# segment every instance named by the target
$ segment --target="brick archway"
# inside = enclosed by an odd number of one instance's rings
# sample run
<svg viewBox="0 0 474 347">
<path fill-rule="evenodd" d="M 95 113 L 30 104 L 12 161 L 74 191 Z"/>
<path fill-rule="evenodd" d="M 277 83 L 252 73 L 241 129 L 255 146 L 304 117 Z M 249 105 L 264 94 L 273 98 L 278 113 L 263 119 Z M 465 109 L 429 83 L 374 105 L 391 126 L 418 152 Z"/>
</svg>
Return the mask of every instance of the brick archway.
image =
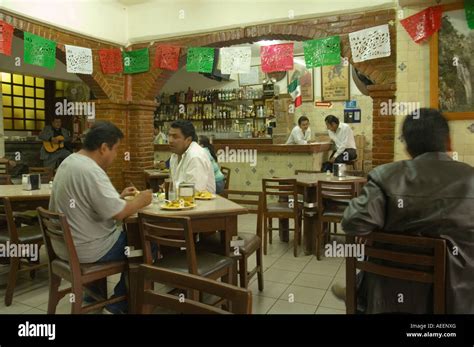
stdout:
<svg viewBox="0 0 474 347">
<path fill-rule="evenodd" d="M 101 48 L 118 48 L 118 46 L 96 40 L 72 33 L 21 17 L 2 10 L 0 19 L 12 24 L 17 29 L 14 35 L 22 35 L 23 30 L 58 42 L 57 58 L 64 62 L 64 44 L 68 44 L 93 48 L 94 52 L 93 57 L 94 71 L 93 75 L 78 75 L 92 90 L 98 99 L 96 103 L 96 118 L 100 120 L 108 120 L 113 122 L 126 134 L 120 149 L 124 154 L 128 153 L 129 160 L 118 161 L 107 171 L 116 188 L 121 189 L 129 179 L 140 187 L 144 186 L 143 169 L 150 168 L 153 162 L 153 118 L 156 105 L 155 96 L 174 73 L 151 68 L 149 72 L 133 75 L 114 74 L 106 76 L 101 72 L 97 50 Z M 194 46 L 220 47 L 271 39 L 300 41 L 321 38 L 333 35 L 341 35 L 342 55 L 349 58 L 352 63 L 347 33 L 395 21 L 395 9 L 377 11 L 323 17 L 290 22 L 255 25 L 223 31 L 165 40 L 156 43 L 171 43 L 185 47 Z M 373 100 L 373 166 L 393 161 L 394 156 L 394 130 L 395 122 L 393 116 L 379 117 L 380 104 L 394 97 L 396 86 L 396 27 L 391 25 L 392 55 L 386 58 L 372 60 L 368 62 L 352 64 L 375 84 L 367 88 Z M 150 47 L 148 43 L 133 45 L 130 49 Z M 185 62 L 186 53 L 184 49 L 180 58 L 181 67 Z M 150 48 L 150 62 L 154 60 L 155 50 Z"/>
<path fill-rule="evenodd" d="M 381 103 L 395 97 L 396 85 L 396 29 L 394 25 L 390 26 L 392 53 L 390 57 L 372 60 L 360 63 L 353 63 L 348 37 L 348 33 L 375 26 L 395 22 L 395 9 L 370 12 L 332 16 L 298 21 L 289 23 L 282 23 L 264 24 L 176 39 L 163 40 L 156 44 L 167 43 L 185 47 L 196 46 L 221 47 L 254 42 L 262 40 L 280 40 L 301 41 L 322 38 L 334 35 L 341 35 L 341 53 L 343 57 L 347 57 L 353 66 L 362 74 L 372 81 L 374 85 L 368 86 L 369 94 L 373 100 L 373 154 L 372 165 L 379 165 L 393 161 L 394 155 L 394 131 L 395 121 L 393 116 L 380 117 L 379 112 Z M 174 73 L 175 72 L 156 69 L 144 75 L 132 76 L 132 99 L 137 100 L 153 100 Z M 183 49 L 180 58 L 180 67 L 184 66 L 186 59 L 186 49 Z M 133 49 L 149 47 L 145 44 L 133 45 Z M 155 49 L 150 49 L 150 56 L 152 62 L 155 56 Z"/>
</svg>

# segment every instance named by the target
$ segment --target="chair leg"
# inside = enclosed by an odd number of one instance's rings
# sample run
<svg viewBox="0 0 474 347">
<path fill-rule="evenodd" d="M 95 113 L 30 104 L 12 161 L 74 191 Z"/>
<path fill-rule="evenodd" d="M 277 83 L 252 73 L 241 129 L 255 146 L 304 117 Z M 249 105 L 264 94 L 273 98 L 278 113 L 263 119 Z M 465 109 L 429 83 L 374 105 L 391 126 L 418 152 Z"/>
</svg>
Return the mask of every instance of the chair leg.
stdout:
<svg viewBox="0 0 474 347">
<path fill-rule="evenodd" d="M 316 256 L 317 260 L 321 260 L 321 242 L 322 238 L 321 237 L 323 225 L 323 223 L 318 221 L 316 231 L 316 235 L 315 239 L 316 243 L 315 245 L 316 249 Z"/>
<path fill-rule="evenodd" d="M 242 254 L 238 261 L 239 267 L 238 272 L 239 270 L 239 277 L 240 287 L 243 288 L 247 288 L 248 284 L 247 257 L 247 255 Z"/>
<path fill-rule="evenodd" d="M 266 256 L 267 254 L 267 245 L 268 229 L 267 218 L 264 214 L 264 222 L 263 239 L 263 252 Z"/>
<path fill-rule="evenodd" d="M 19 270 L 20 264 L 20 258 L 16 257 L 12 258 L 10 258 L 10 269 L 8 277 L 8 282 L 5 295 L 5 306 L 9 306 L 11 305 L 15 287 L 16 285 L 17 278 L 17 274 Z"/>
<path fill-rule="evenodd" d="M 72 304 L 71 314 L 78 314 L 82 313 L 83 293 L 82 283 L 76 284 L 78 283 L 73 283 L 72 286 L 72 293 L 74 296 L 74 301 Z"/>
<path fill-rule="evenodd" d="M 50 274 L 49 285 L 49 293 L 48 306 L 47 313 L 50 314 L 54 314 L 56 313 L 56 309 L 59 299 L 59 288 L 61 281 L 61 277 L 58 276 L 54 274 Z"/>
<path fill-rule="evenodd" d="M 294 257 L 297 257 L 298 255 L 298 246 L 300 242 L 300 228 L 298 218 L 295 218 L 294 223 Z"/>
<path fill-rule="evenodd" d="M 264 287 L 263 274 L 263 263 L 262 248 L 260 247 L 256 252 L 256 257 L 257 257 L 256 261 L 258 269 L 257 272 L 258 287 L 259 291 L 263 291 Z"/>
<path fill-rule="evenodd" d="M 269 243 L 272 244 L 273 227 L 273 218 L 269 218 Z"/>
</svg>

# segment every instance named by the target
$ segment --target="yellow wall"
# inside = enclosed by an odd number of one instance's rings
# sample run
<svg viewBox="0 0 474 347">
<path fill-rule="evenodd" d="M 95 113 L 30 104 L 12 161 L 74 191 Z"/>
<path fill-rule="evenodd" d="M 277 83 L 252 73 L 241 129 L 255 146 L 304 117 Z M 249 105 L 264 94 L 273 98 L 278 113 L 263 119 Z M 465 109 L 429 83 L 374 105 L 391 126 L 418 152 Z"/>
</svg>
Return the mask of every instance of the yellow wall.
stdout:
<svg viewBox="0 0 474 347">
<path fill-rule="evenodd" d="M 420 102 L 421 107 L 430 107 L 430 82 L 429 43 L 418 44 L 413 42 L 401 24 L 397 25 L 397 66 L 403 63 L 408 67 L 403 71 L 397 68 L 397 102 Z M 474 123 L 474 120 L 464 121 L 449 121 L 453 150 L 458 153 L 458 160 L 463 161 L 474 166 L 474 134 L 467 129 L 469 125 Z M 397 116 L 396 121 L 395 160 L 402 160 L 408 158 L 403 144 L 399 139 L 401 126 L 404 118 L 403 116 Z M 404 8 L 404 17 L 409 16 L 418 12 L 427 7 L 422 7 Z"/>
</svg>

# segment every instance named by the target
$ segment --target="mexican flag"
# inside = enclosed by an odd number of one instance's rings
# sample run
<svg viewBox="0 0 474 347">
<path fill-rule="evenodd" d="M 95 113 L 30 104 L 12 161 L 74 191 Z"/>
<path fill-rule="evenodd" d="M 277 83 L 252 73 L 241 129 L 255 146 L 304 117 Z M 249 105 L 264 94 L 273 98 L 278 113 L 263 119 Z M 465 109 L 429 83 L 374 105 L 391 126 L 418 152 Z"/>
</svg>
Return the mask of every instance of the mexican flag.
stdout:
<svg viewBox="0 0 474 347">
<path fill-rule="evenodd" d="M 295 78 L 288 86 L 288 91 L 294 101 L 295 105 L 295 107 L 299 107 L 302 103 L 301 88 L 299 83 L 299 79 Z"/>
</svg>

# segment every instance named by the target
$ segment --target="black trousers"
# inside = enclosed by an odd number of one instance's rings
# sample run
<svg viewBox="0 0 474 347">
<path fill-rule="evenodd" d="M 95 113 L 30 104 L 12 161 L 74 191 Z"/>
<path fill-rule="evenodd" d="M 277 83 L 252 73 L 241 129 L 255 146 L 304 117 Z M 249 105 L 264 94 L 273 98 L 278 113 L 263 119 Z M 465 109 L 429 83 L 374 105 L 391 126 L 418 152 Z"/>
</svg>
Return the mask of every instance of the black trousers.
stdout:
<svg viewBox="0 0 474 347">
<path fill-rule="evenodd" d="M 349 148 L 336 157 L 334 163 L 344 163 L 358 159 L 357 158 L 357 154 L 356 149 L 352 148 Z M 322 172 L 333 171 L 333 164 L 330 162 L 323 162 L 321 170 Z M 334 156 L 336 152 L 333 152 L 330 158 Z"/>
</svg>

